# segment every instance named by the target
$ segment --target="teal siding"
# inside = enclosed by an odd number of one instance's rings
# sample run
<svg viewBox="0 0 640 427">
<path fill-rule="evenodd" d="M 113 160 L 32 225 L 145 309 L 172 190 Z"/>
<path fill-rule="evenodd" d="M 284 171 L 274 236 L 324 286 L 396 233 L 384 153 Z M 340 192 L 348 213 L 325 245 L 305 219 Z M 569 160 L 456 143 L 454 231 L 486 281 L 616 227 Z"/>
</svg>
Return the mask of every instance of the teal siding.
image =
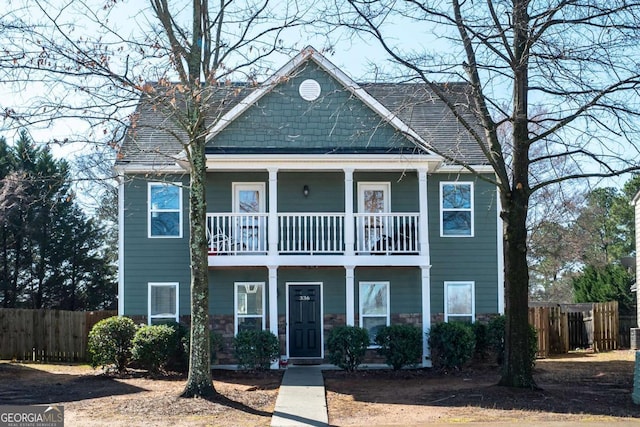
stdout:
<svg viewBox="0 0 640 427">
<path fill-rule="evenodd" d="M 323 286 L 323 310 L 325 315 L 330 314 L 344 314 L 346 294 L 345 287 L 345 270 L 342 268 L 282 268 L 278 270 L 278 309 L 280 314 L 286 314 L 286 283 L 297 282 L 322 282 Z"/>
<path fill-rule="evenodd" d="M 268 285 L 268 270 L 265 268 L 247 268 L 243 269 L 218 269 L 209 271 L 209 287 L 210 291 L 209 310 L 212 315 L 234 315 L 234 286 L 235 282 L 263 282 L 265 287 L 265 303 L 266 311 L 265 316 L 268 316 L 268 300 L 269 296 Z"/>
<path fill-rule="evenodd" d="M 206 190 L 207 212 L 226 213 L 232 212 L 233 208 L 233 183 L 254 182 L 258 182 L 265 183 L 265 208 L 268 208 L 268 172 L 248 172 L 211 172 L 207 173 Z"/>
<path fill-rule="evenodd" d="M 148 182 L 188 182 L 188 178 L 180 176 L 160 177 L 155 180 L 137 176 L 129 177 L 125 183 L 124 222 L 124 249 L 125 313 L 131 315 L 146 315 L 148 308 L 148 282 L 179 282 L 179 314 L 187 314 L 190 310 L 190 282 L 188 240 L 189 233 L 188 226 L 188 214 L 186 209 L 183 213 L 183 238 L 148 238 Z M 188 192 L 186 188 L 182 191 L 183 199 L 183 207 L 188 206 Z"/>
<path fill-rule="evenodd" d="M 211 143 L 214 147 L 226 147 L 247 148 L 258 152 L 267 149 L 286 149 L 293 150 L 318 149 L 333 152 L 341 149 L 367 151 L 405 146 L 409 153 L 416 147 L 389 125 L 378 115 L 356 98 L 337 81 L 314 63 L 308 62 L 288 79 L 279 84 L 220 132 Z M 310 102 L 303 100 L 300 96 L 298 90 L 300 83 L 307 79 L 315 79 L 320 83 L 322 94 L 317 100 Z"/>
<path fill-rule="evenodd" d="M 497 259 L 497 225 L 496 186 L 467 174 L 446 175 L 442 174 L 435 174 L 428 177 L 429 232 L 431 256 L 431 309 L 433 314 L 444 312 L 444 281 L 475 281 L 476 314 L 497 313 L 497 286 L 498 282 Z M 440 237 L 439 186 L 440 181 L 474 181 L 474 233 L 474 237 Z"/>
<path fill-rule="evenodd" d="M 344 212 L 344 174 L 335 172 L 280 172 L 278 176 L 278 208 L 280 212 Z M 304 197 L 303 192 L 304 185 L 309 186 L 309 193 L 308 197 Z"/>
<path fill-rule="evenodd" d="M 419 212 L 418 183 L 417 173 L 414 171 L 403 171 L 401 172 L 354 172 L 354 179 L 355 184 L 354 193 L 354 204 L 355 210 L 357 210 L 358 200 L 357 182 L 389 182 L 391 187 L 391 212 Z"/>
<path fill-rule="evenodd" d="M 418 268 L 389 268 L 362 267 L 356 268 L 355 275 L 355 312 L 359 313 L 359 283 L 375 281 L 382 282 L 389 282 L 390 314 L 415 313 L 421 313 L 421 270 Z"/>
</svg>

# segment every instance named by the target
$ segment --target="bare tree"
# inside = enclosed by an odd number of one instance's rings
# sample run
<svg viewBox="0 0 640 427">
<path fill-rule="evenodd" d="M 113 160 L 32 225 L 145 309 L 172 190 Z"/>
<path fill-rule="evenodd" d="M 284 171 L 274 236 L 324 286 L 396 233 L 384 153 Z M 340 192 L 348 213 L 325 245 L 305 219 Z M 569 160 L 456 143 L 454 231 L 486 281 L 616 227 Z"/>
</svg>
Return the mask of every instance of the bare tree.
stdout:
<svg viewBox="0 0 640 427">
<path fill-rule="evenodd" d="M 48 125 L 56 120 L 75 118 L 91 119 L 86 139 L 117 135 L 116 127 L 128 125 L 133 133 L 139 125 L 134 114 L 128 123 L 127 116 L 138 102 L 163 113 L 162 131 L 171 134 L 182 149 L 180 161 L 186 163 L 189 176 L 189 191 L 191 295 L 191 337 L 189 374 L 183 397 L 215 395 L 211 377 L 208 321 L 209 293 L 206 224 L 205 176 L 206 168 L 205 148 L 208 134 L 221 118 L 220 111 L 228 97 L 236 96 L 242 87 L 231 85 L 230 81 L 241 81 L 248 85 L 254 84 L 268 56 L 284 49 L 282 32 L 301 23 L 305 12 L 292 2 L 276 3 L 266 0 L 237 1 L 233 0 L 178 2 L 150 0 L 148 9 L 130 12 L 138 24 L 137 28 L 121 27 L 116 12 L 123 12 L 117 0 L 105 0 L 92 3 L 80 1 L 42 1 L 26 2 L 22 20 L 30 31 L 14 35 L 18 39 L 7 40 L 9 50 L 20 58 L 12 67 L 17 76 L 14 80 L 26 86 L 25 81 L 48 88 L 46 93 L 35 97 L 23 108 L 12 108 L 11 117 L 15 122 Z M 104 143 L 118 143 L 112 138 L 105 138 Z"/>
<path fill-rule="evenodd" d="M 494 183 L 499 189 L 502 208 L 505 278 L 506 340 L 505 365 L 500 383 L 507 386 L 530 387 L 535 385 L 527 352 L 527 317 L 529 274 L 527 262 L 527 218 L 532 195 L 554 184 L 580 178 L 615 176 L 639 169 L 638 127 L 640 75 L 635 53 L 639 39 L 640 2 L 616 0 L 604 2 L 597 0 L 496 0 L 474 1 L 462 0 L 386 1 L 337 0 L 331 7 L 338 12 L 335 21 L 358 32 L 362 38 L 374 38 L 397 65 L 432 89 L 473 136 L 495 173 Z M 407 47 L 406 41 L 390 35 L 400 22 L 424 30 L 424 35 L 437 51 L 430 53 Z M 469 84 L 468 102 L 464 105 L 454 101 L 437 81 L 463 80 Z M 449 161 L 474 171 L 464 158 L 441 152 Z M 510 130 L 507 140 L 501 140 L 498 129 L 507 122 Z M 480 129 L 462 113 L 471 112 Z M 542 164 L 546 174 L 532 174 Z M 533 114 L 532 105 L 539 111 L 545 111 L 545 115 Z M 425 149 L 439 152 L 436 144 Z"/>
</svg>

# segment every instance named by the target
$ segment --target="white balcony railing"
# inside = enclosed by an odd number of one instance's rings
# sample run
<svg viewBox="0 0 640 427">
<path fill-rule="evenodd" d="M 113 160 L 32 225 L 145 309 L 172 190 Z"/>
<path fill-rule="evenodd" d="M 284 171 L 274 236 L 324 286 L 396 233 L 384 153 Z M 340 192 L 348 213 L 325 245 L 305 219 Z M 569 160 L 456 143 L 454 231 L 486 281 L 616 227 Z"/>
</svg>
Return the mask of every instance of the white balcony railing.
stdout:
<svg viewBox="0 0 640 427">
<path fill-rule="evenodd" d="M 209 254 L 214 255 L 244 254 L 253 253 L 265 253 L 267 250 L 266 240 L 267 232 L 267 213 L 222 213 L 220 214 L 207 214 L 207 229 L 209 248 Z"/>
<path fill-rule="evenodd" d="M 344 214 L 334 213 L 283 213 L 278 215 L 279 229 L 279 253 L 327 254 L 344 252 Z"/>
<path fill-rule="evenodd" d="M 278 213 L 278 254 L 341 254 L 345 252 L 345 213 Z M 419 213 L 373 213 L 371 214 L 354 214 L 355 228 L 355 253 L 360 255 L 375 254 L 417 254 L 419 250 L 418 233 L 418 225 Z M 268 213 L 217 213 L 207 215 L 207 227 L 210 255 L 267 254 Z"/>
<path fill-rule="evenodd" d="M 395 213 L 369 213 L 361 214 L 354 214 L 356 221 L 356 253 L 361 254 L 413 254 L 418 252 L 418 226 L 419 214 Z"/>
</svg>

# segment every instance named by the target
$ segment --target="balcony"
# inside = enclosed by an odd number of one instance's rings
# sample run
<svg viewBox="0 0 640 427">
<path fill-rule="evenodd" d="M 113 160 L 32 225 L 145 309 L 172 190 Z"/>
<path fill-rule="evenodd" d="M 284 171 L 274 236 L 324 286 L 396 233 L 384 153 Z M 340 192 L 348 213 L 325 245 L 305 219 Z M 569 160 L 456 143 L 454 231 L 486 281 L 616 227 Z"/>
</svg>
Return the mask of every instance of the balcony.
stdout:
<svg viewBox="0 0 640 427">
<path fill-rule="evenodd" d="M 347 218 L 344 213 L 277 213 L 277 255 L 343 255 L 352 251 L 356 255 L 415 255 L 419 252 L 418 231 L 419 213 L 378 213 L 356 214 Z M 265 255 L 269 253 L 269 213 L 212 213 L 207 215 L 208 250 L 210 255 Z M 352 227 L 346 227 L 346 221 L 351 221 Z M 351 231 L 354 236 L 347 236 Z"/>
</svg>

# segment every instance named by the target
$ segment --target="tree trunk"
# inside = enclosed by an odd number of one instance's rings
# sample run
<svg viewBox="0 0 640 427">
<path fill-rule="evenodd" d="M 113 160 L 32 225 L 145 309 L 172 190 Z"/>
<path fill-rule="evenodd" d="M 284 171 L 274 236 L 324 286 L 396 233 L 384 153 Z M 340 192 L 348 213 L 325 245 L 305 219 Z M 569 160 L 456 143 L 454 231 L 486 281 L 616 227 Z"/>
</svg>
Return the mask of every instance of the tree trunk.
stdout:
<svg viewBox="0 0 640 427">
<path fill-rule="evenodd" d="M 529 346 L 528 301 L 529 279 L 527 259 L 527 228 L 526 224 L 530 191 L 528 179 L 530 167 L 529 151 L 530 145 L 529 135 L 528 104 L 528 62 L 529 18 L 527 10 L 528 0 L 513 0 L 514 37 L 513 48 L 515 60 L 512 64 L 514 79 L 513 93 L 512 138 L 513 148 L 511 184 L 501 188 L 501 199 L 503 206 L 502 216 L 504 223 L 503 239 L 504 245 L 505 289 L 505 311 L 506 315 L 505 336 L 505 355 L 501 385 L 516 387 L 535 387 L 532 375 L 532 365 L 529 358 Z"/>
<path fill-rule="evenodd" d="M 209 397 L 216 394 L 212 381 L 210 362 L 209 310 L 208 269 L 206 229 L 206 210 L 205 187 L 206 176 L 205 141 L 204 132 L 197 132 L 190 145 L 191 164 L 189 201 L 190 207 L 190 237 L 189 241 L 191 265 L 191 333 L 190 358 L 188 379 L 182 397 Z"/>
<path fill-rule="evenodd" d="M 504 248 L 505 288 L 505 312 L 506 316 L 505 335 L 505 350 L 503 370 L 500 385 L 515 387 L 536 387 L 532 375 L 532 366 L 529 355 L 528 290 L 529 278 L 527 260 L 527 250 L 526 207 L 528 197 L 524 191 L 515 191 L 510 199 L 503 197 L 504 217 L 503 239 Z"/>
</svg>

